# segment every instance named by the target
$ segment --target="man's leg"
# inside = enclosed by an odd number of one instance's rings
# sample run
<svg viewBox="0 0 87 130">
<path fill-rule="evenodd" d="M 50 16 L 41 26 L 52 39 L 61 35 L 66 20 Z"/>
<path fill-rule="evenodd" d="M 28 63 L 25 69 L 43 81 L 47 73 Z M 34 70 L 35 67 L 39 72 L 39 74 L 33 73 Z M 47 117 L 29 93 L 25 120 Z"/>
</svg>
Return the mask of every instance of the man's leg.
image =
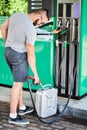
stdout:
<svg viewBox="0 0 87 130">
<path fill-rule="evenodd" d="M 24 106 L 23 97 L 23 89 L 21 87 L 20 94 L 18 104 L 19 109 L 20 107 Z"/>
<path fill-rule="evenodd" d="M 33 108 L 29 106 L 25 106 L 23 100 L 23 89 L 21 88 L 19 99 L 18 104 L 19 109 L 18 112 L 19 115 L 25 115 L 25 114 L 33 112 L 35 110 Z"/>
<path fill-rule="evenodd" d="M 10 97 L 10 113 L 14 113 L 13 114 L 15 113 L 16 115 L 17 111 L 17 107 L 20 95 L 21 90 L 23 85 L 23 82 L 14 82 L 11 92 Z"/>
<path fill-rule="evenodd" d="M 23 83 L 21 82 L 14 82 L 11 92 L 10 99 L 10 115 L 8 121 L 9 123 L 18 124 L 29 124 L 30 123 L 28 119 L 24 119 L 22 118 L 18 115 L 17 114 L 17 108 L 20 95 L 20 93 Z"/>
</svg>

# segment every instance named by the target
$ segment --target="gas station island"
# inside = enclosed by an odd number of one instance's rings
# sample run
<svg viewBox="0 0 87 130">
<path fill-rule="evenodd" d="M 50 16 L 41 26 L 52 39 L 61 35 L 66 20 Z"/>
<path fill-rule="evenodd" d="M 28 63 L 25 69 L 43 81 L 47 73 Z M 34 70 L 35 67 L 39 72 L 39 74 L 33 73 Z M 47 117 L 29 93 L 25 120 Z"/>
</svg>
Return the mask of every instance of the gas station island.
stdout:
<svg viewBox="0 0 87 130">
<path fill-rule="evenodd" d="M 70 93 L 71 86 L 73 85 L 73 89 L 72 98 L 77 98 L 79 99 L 85 96 L 87 96 L 87 64 L 86 60 L 87 50 L 87 19 L 86 21 L 87 15 L 87 0 L 35 0 L 28 0 L 29 4 L 29 12 L 42 8 L 46 8 L 49 9 L 50 13 L 50 18 L 49 22 L 38 28 L 36 28 L 37 34 L 37 39 L 35 43 L 35 51 L 37 62 L 38 63 L 36 63 L 39 76 L 41 81 L 43 85 L 48 84 L 52 84 L 52 86 L 57 87 L 58 87 L 58 95 L 65 97 L 68 97 Z M 11 87 L 13 82 L 13 78 L 9 68 L 5 60 L 4 55 L 5 45 L 4 41 L 1 37 L 0 40 L 0 85 L 3 86 Z M 0 25 L 8 18 L 3 16 L 1 17 L 0 18 Z M 61 29 L 61 31 L 57 34 L 53 34 L 53 30 L 55 30 L 56 28 L 57 30 Z M 35 91 L 41 86 L 37 85 L 39 86 L 32 86 L 32 90 Z M 27 90 L 28 88 L 27 83 L 24 83 L 24 84 L 23 88 Z M 29 75 L 33 75 L 31 70 L 29 66 Z"/>
</svg>

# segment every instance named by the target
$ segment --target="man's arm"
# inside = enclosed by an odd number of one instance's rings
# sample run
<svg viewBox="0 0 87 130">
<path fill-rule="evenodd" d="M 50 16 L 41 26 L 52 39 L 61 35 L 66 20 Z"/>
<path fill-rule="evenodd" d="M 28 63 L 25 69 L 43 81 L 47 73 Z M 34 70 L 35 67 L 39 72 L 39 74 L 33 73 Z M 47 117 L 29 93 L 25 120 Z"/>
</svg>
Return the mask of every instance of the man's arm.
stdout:
<svg viewBox="0 0 87 130">
<path fill-rule="evenodd" d="M 7 19 L 2 25 L 1 27 L 1 31 L 3 39 L 6 41 L 7 37 L 8 29 L 9 23 L 9 19 Z"/>
<path fill-rule="evenodd" d="M 28 62 L 34 74 L 35 79 L 35 83 L 39 83 L 40 82 L 39 79 L 37 72 L 36 65 L 36 61 L 34 49 L 34 45 L 30 44 L 26 44 L 27 51 L 28 57 Z"/>
</svg>

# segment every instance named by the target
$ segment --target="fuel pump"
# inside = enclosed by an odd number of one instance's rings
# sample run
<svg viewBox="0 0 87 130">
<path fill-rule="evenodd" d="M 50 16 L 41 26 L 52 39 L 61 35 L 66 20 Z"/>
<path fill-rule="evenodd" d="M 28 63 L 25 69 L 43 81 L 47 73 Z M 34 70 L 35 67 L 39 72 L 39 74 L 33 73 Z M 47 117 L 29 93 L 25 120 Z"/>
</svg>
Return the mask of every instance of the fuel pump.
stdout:
<svg viewBox="0 0 87 130">
<path fill-rule="evenodd" d="M 58 58 L 59 48 L 59 43 L 62 47 L 63 44 L 63 48 L 66 48 L 68 43 L 68 37 L 69 29 L 70 21 L 68 20 L 67 19 L 65 29 L 61 30 L 61 32 L 57 34 L 56 45 L 56 49 L 55 53 L 56 51 L 55 56 L 55 72 L 56 76 L 54 76 L 59 78 L 55 79 L 57 87 L 61 88 L 65 88 L 65 86 L 63 86 L 60 82 L 61 79 L 60 78 L 61 76 L 59 75 L 61 75 L 62 63 L 64 59 L 65 51 L 65 49 L 63 49 L 62 55 L 61 59 L 59 56 Z M 60 29 L 60 25 L 62 24 L 59 24 L 57 29 Z M 59 67 L 58 65 L 59 59 L 60 61 Z M 62 41 L 62 37 L 64 40 L 65 41 Z"/>
<path fill-rule="evenodd" d="M 58 6 L 57 11 L 57 24 L 61 18 L 62 24 L 60 27 L 61 29 L 61 32 L 58 34 L 56 42 L 57 46 L 56 45 L 55 67 L 56 72 L 55 77 L 55 85 L 58 86 L 59 86 L 58 94 L 61 96 L 68 97 L 70 92 L 71 81 L 74 73 L 75 68 L 77 68 L 78 62 L 78 52 L 79 44 L 80 38 L 79 40 L 80 26 L 80 7 L 81 1 L 79 0 L 71 0 L 73 1 L 65 0 L 58 0 L 57 3 Z M 77 93 L 77 85 L 78 83 L 77 78 L 76 76 L 74 87 L 74 92 L 72 97 L 74 97 Z M 57 25 L 58 28 L 58 24 Z M 66 89 L 63 89 L 64 88 Z"/>
</svg>

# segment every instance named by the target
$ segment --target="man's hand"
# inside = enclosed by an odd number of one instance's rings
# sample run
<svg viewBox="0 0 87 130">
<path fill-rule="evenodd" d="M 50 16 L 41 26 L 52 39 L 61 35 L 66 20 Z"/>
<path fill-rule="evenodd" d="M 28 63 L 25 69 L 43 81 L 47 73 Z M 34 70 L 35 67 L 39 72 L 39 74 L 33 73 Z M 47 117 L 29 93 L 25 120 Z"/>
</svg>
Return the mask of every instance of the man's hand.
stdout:
<svg viewBox="0 0 87 130">
<path fill-rule="evenodd" d="M 52 31 L 54 32 L 51 33 L 55 34 L 59 34 L 57 33 L 61 32 L 61 29 L 57 30 L 58 29 Z"/>
<path fill-rule="evenodd" d="M 40 84 L 40 80 L 38 76 L 38 75 L 33 76 L 35 77 L 35 82 L 36 84 Z"/>
<path fill-rule="evenodd" d="M 30 78 L 33 82 L 34 83 L 37 85 L 40 84 L 40 81 L 37 75 L 36 77 L 33 76 L 29 76 L 29 80 Z M 35 80 L 36 80 L 36 81 L 35 82 Z"/>
</svg>

